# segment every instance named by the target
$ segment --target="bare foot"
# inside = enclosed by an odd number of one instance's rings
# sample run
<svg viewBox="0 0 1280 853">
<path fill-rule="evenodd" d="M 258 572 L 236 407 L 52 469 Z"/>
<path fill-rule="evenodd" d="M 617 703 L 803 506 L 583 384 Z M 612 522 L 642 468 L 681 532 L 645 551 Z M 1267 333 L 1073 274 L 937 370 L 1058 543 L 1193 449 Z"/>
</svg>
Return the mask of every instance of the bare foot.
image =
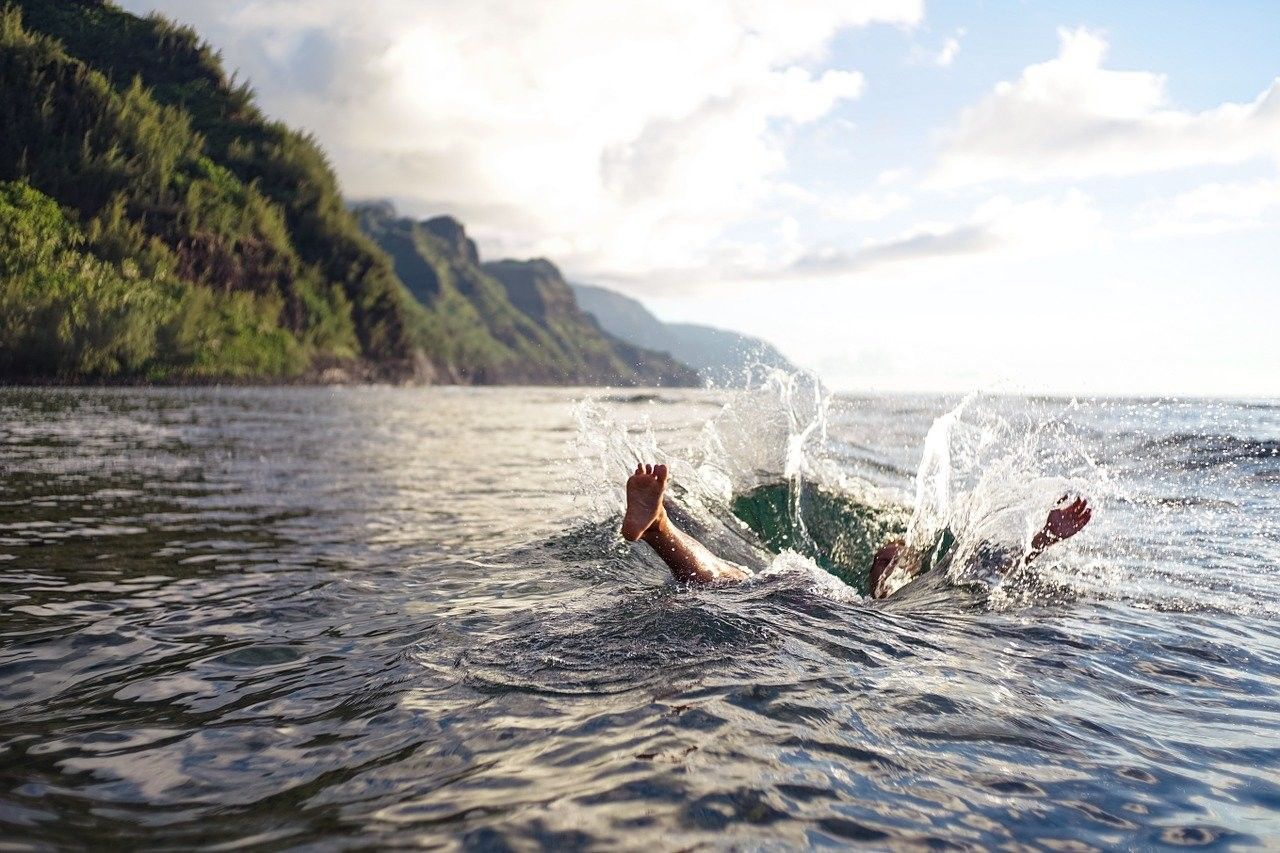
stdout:
<svg viewBox="0 0 1280 853">
<path fill-rule="evenodd" d="M 627 505 L 622 526 L 622 536 L 629 541 L 636 541 L 664 515 L 662 500 L 668 473 L 666 465 L 639 464 L 626 484 Z"/>
</svg>

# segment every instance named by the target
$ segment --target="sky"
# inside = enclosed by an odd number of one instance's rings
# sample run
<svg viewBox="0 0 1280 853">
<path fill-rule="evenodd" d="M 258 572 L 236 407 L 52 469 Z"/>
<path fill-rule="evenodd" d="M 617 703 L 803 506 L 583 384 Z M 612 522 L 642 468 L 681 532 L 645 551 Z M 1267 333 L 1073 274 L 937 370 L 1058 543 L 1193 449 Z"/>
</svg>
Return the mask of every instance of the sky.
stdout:
<svg viewBox="0 0 1280 853">
<path fill-rule="evenodd" d="M 663 319 L 707 323 L 765 337 L 839 391 L 1017 391 L 1092 394 L 1280 396 L 1280 38 L 1274 2 L 950 0 L 786 0 L 366 0 L 357 6 L 335 0 L 123 0 L 132 12 L 157 11 L 194 26 L 255 89 L 266 112 L 314 133 L 330 155 L 348 198 L 389 198 L 408 215 L 454 214 L 466 224 L 485 258 L 548 256 L 571 280 L 606 286 L 640 299 Z"/>
</svg>

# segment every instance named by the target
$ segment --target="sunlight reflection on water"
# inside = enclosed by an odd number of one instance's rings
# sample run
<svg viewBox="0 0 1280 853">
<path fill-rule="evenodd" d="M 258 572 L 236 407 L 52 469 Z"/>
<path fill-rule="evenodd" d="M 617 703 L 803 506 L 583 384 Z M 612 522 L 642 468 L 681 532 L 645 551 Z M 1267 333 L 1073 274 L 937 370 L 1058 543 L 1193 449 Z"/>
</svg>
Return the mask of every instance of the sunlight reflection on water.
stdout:
<svg viewBox="0 0 1280 853">
<path fill-rule="evenodd" d="M 414 844 L 571 847 L 799 846 L 820 843 L 1121 846 L 1275 844 L 1280 769 L 1280 631 L 1276 631 L 1280 409 L 1248 404 L 993 401 L 993 411 L 1050 409 L 1108 478 L 1096 527 L 1045 569 L 1039 585 L 988 598 L 933 582 L 890 606 L 817 594 L 790 572 L 730 591 L 679 591 L 654 559 L 615 536 L 617 484 L 609 456 L 649 446 L 685 463 L 686 511 L 724 546 L 752 550 L 694 467 L 723 404 L 758 437 L 771 421 L 726 392 L 660 392 L 644 397 L 565 389 L 334 389 L 16 390 L 0 392 L 0 791 L 0 823 L 7 839 L 75 845 L 92 836 L 125 846 Z M 824 428 L 805 441 L 810 477 L 865 482 L 882 498 L 909 501 L 926 430 L 953 403 L 927 397 L 832 400 Z M 725 478 L 769 477 L 770 454 L 730 440 L 727 426 L 717 434 L 737 465 Z M 598 399 L 599 417 L 582 434 L 571 409 L 584 395 Z M 634 427 L 629 444 L 590 431 L 613 421 Z"/>
</svg>

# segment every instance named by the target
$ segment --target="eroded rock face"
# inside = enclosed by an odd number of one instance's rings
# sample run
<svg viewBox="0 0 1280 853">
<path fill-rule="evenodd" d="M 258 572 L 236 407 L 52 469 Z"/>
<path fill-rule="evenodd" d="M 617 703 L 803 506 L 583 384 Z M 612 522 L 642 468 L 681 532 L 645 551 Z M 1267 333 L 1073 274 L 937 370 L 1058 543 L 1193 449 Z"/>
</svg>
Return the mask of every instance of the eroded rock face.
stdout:
<svg viewBox="0 0 1280 853">
<path fill-rule="evenodd" d="M 439 238 L 449 247 L 452 252 L 465 261 L 472 264 L 479 264 L 479 256 L 475 242 L 466 235 L 465 228 L 461 222 L 450 216 L 439 216 L 421 222 L 422 227 Z"/>
<path fill-rule="evenodd" d="M 557 267 L 547 259 L 480 263 L 477 248 L 459 221 L 446 215 L 423 221 L 398 216 L 385 202 L 357 207 L 356 214 L 366 233 L 391 257 L 397 274 L 414 297 L 429 312 L 433 330 L 451 344 L 432 355 L 437 381 L 485 384 L 568 384 L 638 386 L 647 385 L 694 386 L 702 384 L 697 373 L 665 353 L 641 348 L 608 334 L 582 308 Z"/>
<path fill-rule="evenodd" d="M 557 267 L 548 260 L 540 258 L 525 261 L 505 260 L 485 264 L 483 269 L 502 283 L 511 302 L 525 313 L 545 323 L 551 320 L 578 320 L 585 315 L 581 312 L 573 294 Z"/>
<path fill-rule="evenodd" d="M 594 384 L 627 384 L 695 387 L 702 384 L 696 371 L 664 352 L 637 346 L 610 334 L 579 306 L 573 291 L 557 267 L 547 259 L 540 258 L 524 261 L 506 260 L 484 264 L 484 270 L 502 283 L 511 302 L 518 308 L 582 354 L 584 371 L 581 380 Z M 605 377 L 624 377 L 622 381 Z"/>
</svg>

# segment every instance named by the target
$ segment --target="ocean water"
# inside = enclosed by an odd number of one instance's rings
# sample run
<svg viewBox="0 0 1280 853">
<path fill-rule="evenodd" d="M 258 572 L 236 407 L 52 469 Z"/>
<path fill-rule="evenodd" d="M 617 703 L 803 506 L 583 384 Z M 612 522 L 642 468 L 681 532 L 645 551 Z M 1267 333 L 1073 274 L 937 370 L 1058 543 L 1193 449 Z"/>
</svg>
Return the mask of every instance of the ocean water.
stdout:
<svg viewBox="0 0 1280 853">
<path fill-rule="evenodd" d="M 0 390 L 0 846 L 325 849 L 412 846 L 452 849 L 783 849 L 820 846 L 1064 849 L 1280 847 L 1280 405 L 1265 402 L 834 397 L 804 379 L 779 376 L 752 392 L 430 388 Z M 1075 491 L 1093 501 L 1094 522 L 1025 571 L 1005 578 L 979 575 L 962 558 L 875 603 L 858 594 L 859 568 L 876 539 L 899 533 L 920 544 L 948 526 L 961 552 L 984 542 L 1023 546 L 1056 498 Z M 725 590 L 679 589 L 653 554 L 616 536 L 624 477 L 639 458 L 672 465 L 671 513 L 715 550 L 758 571 L 752 582 Z M 776 528 L 762 538 L 733 513 L 752 501 L 773 511 Z"/>
</svg>

